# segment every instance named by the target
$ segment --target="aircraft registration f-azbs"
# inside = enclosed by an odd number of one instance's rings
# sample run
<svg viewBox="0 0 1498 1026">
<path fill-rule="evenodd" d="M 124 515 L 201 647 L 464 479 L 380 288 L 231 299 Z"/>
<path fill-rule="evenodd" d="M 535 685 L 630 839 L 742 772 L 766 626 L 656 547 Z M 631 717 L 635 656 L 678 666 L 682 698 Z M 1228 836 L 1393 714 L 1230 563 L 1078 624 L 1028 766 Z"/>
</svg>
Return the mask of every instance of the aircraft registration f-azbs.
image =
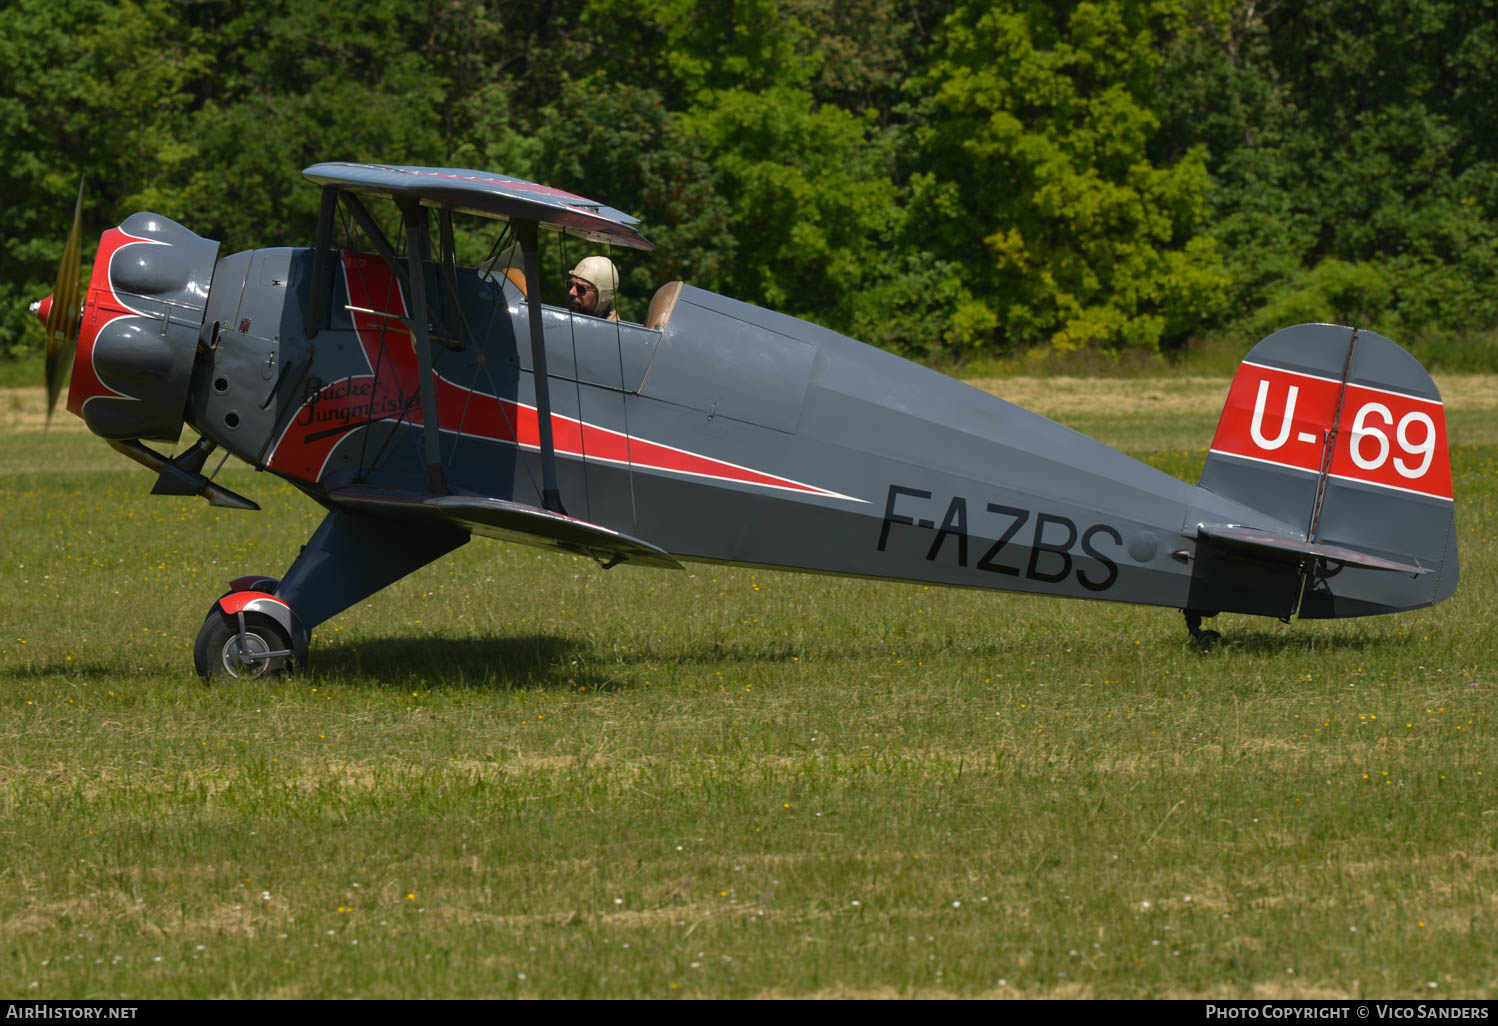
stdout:
<svg viewBox="0 0 1498 1026">
<path fill-rule="evenodd" d="M 256 508 L 202 473 L 216 447 L 291 482 L 328 510 L 325 519 L 282 577 L 242 576 L 211 606 L 195 645 L 196 670 L 207 677 L 259 676 L 305 658 L 312 628 L 478 534 L 585 554 L 607 568 L 622 562 L 662 568 L 707 561 L 1179 607 L 1195 637 L 1202 619 L 1223 610 L 1282 618 L 1359 616 L 1428 606 L 1450 596 L 1458 579 L 1451 478 L 1441 398 L 1426 371 L 1384 336 L 1323 323 L 1289 327 L 1260 342 L 1236 372 L 1199 486 L 1191 486 L 1019 407 L 826 329 L 674 281 L 660 287 L 642 324 L 613 322 L 541 304 L 536 240 L 543 227 L 611 246 L 650 249 L 629 215 L 575 195 L 492 172 L 324 162 L 302 173 L 323 190 L 314 247 L 261 249 L 220 257 L 218 245 L 157 214 L 137 213 L 103 235 L 86 291 L 79 284 L 80 217 L 76 215 L 54 295 L 37 310 L 48 329 L 49 413 L 74 358 L 67 407 L 114 447 L 157 473 L 154 493 L 203 496 L 216 505 Z M 454 253 L 454 213 L 506 221 L 495 249 L 514 235 L 522 267 L 459 267 Z M 395 202 L 402 226 L 400 253 L 365 205 L 373 197 Z M 171 458 L 144 443 L 178 441 L 185 423 L 201 437 Z M 337 220 L 358 227 L 365 249 L 334 247 Z"/>
</svg>

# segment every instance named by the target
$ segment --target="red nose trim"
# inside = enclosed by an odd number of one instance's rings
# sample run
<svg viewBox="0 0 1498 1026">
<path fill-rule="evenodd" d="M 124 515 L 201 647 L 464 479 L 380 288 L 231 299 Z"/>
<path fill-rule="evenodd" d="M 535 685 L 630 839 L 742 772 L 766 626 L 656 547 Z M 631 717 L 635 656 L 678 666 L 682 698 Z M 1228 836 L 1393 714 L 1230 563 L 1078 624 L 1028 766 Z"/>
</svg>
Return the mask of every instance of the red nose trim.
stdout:
<svg viewBox="0 0 1498 1026">
<path fill-rule="evenodd" d="M 129 235 L 119 228 L 113 228 L 103 234 L 98 248 L 81 319 L 67 406 L 69 411 L 82 418 L 84 405 L 92 398 L 117 396 L 123 398 L 130 398 L 104 383 L 94 366 L 94 346 L 103 328 L 112 321 L 123 317 L 142 316 L 141 312 L 130 307 L 119 296 L 112 285 L 111 264 L 116 252 L 128 246 L 138 244 L 162 245 L 154 240 Z"/>
<path fill-rule="evenodd" d="M 50 295 L 33 305 L 33 311 L 44 328 L 48 321 L 52 304 L 53 297 Z"/>
</svg>

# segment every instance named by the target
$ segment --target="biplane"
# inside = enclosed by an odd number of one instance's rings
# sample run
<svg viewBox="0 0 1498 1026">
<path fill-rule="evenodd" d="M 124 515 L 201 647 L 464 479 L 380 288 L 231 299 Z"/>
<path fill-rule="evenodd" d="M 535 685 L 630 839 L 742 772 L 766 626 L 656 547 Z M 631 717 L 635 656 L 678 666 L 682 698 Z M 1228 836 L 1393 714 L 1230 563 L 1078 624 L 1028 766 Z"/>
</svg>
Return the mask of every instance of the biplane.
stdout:
<svg viewBox="0 0 1498 1026">
<path fill-rule="evenodd" d="M 311 631 L 332 616 L 479 535 L 582 554 L 607 569 L 622 563 L 670 570 L 701 561 L 1158 605 L 1182 610 L 1192 637 L 1211 638 L 1200 622 L 1222 610 L 1287 619 L 1362 616 L 1432 605 L 1452 594 L 1459 576 L 1442 399 L 1428 374 L 1398 345 L 1370 331 L 1322 323 L 1291 326 L 1257 343 L 1234 376 L 1199 484 L 1192 486 L 1020 407 L 825 328 L 676 281 L 661 284 L 642 323 L 607 321 L 543 303 L 537 242 L 543 230 L 622 250 L 652 248 L 628 214 L 574 194 L 498 174 L 456 169 L 321 162 L 302 174 L 322 191 L 314 245 L 219 254 L 219 245 L 158 214 L 136 213 L 102 235 L 87 287 L 80 282 L 81 193 L 55 294 L 35 307 L 48 332 L 49 415 L 72 363 L 67 408 L 120 452 L 152 470 L 155 494 L 201 496 L 219 507 L 257 508 L 203 471 L 215 449 L 293 483 L 327 514 L 283 575 L 242 575 L 211 606 L 195 643 L 195 669 L 206 678 L 257 677 L 305 660 Z M 514 266 L 459 265 L 454 215 L 492 219 L 518 257 Z M 198 437 L 172 456 L 146 443 L 178 443 L 185 425 Z M 356 227 L 361 246 L 337 244 L 334 224 Z"/>
</svg>

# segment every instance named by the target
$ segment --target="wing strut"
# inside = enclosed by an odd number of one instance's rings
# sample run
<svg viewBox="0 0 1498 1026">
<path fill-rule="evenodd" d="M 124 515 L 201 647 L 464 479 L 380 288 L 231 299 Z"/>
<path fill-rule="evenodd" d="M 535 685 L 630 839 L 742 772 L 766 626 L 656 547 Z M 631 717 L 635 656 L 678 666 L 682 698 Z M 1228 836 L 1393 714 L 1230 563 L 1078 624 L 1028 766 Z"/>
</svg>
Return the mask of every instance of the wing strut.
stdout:
<svg viewBox="0 0 1498 1026">
<path fill-rule="evenodd" d="M 457 283 L 455 244 L 452 211 L 447 209 L 441 209 L 438 214 L 440 263 L 446 276 L 453 299 L 458 302 L 458 306 L 461 311 Z"/>
<path fill-rule="evenodd" d="M 309 340 L 313 339 L 324 326 L 329 314 L 332 294 L 331 265 L 328 258 L 332 248 L 332 232 L 338 197 L 338 189 L 334 186 L 323 186 L 317 223 L 311 296 L 304 327 L 304 337 Z"/>
<path fill-rule="evenodd" d="M 538 221 L 513 220 L 522 251 L 527 290 L 528 318 L 532 352 L 534 387 L 536 399 L 543 478 L 542 506 L 548 511 L 566 514 L 558 490 L 544 334 L 538 254 Z"/>
<path fill-rule="evenodd" d="M 409 325 L 418 362 L 420 377 L 420 401 L 423 418 L 423 436 L 427 486 L 433 492 L 442 493 L 448 490 L 441 459 L 440 420 L 436 401 L 425 288 L 424 263 L 428 249 L 427 219 L 425 210 L 418 202 L 400 203 L 407 229 L 411 304 Z"/>
</svg>

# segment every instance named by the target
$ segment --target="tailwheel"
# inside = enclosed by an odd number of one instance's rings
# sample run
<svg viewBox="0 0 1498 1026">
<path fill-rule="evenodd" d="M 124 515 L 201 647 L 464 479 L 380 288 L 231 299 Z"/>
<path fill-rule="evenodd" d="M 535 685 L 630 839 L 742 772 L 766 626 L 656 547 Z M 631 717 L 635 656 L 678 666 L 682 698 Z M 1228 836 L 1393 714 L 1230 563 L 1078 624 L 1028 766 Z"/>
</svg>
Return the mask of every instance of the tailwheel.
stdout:
<svg viewBox="0 0 1498 1026">
<path fill-rule="evenodd" d="M 1214 630 L 1200 628 L 1203 618 L 1212 618 L 1218 615 L 1217 611 L 1204 611 L 1187 609 L 1182 611 L 1185 617 L 1187 629 L 1193 642 L 1200 648 L 1211 648 L 1221 641 L 1221 634 Z"/>
<path fill-rule="evenodd" d="M 251 611 L 228 614 L 215 604 L 198 633 L 194 650 L 196 672 L 208 682 L 279 677 L 294 666 L 296 653 L 283 627 L 266 615 Z"/>
</svg>

